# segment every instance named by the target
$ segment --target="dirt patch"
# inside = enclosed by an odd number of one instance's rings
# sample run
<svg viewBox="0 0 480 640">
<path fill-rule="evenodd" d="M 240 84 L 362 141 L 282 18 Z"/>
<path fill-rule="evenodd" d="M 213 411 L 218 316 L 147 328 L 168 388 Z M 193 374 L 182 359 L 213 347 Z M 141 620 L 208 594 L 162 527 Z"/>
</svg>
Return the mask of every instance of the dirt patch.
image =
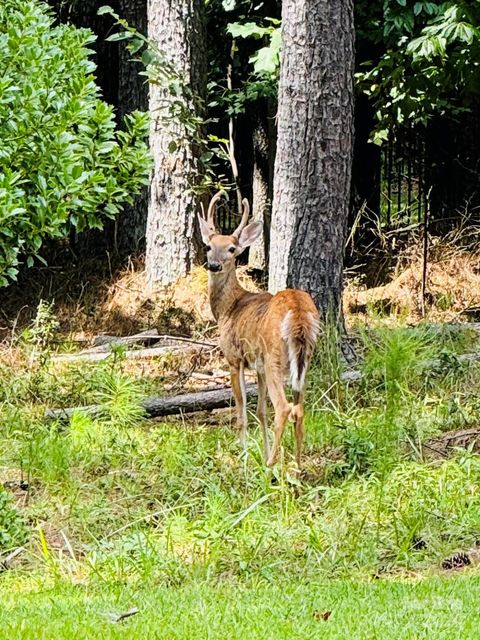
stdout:
<svg viewBox="0 0 480 640">
<path fill-rule="evenodd" d="M 423 444 L 423 454 L 426 460 L 445 459 L 452 455 L 458 448 L 467 449 L 480 454 L 480 426 L 474 428 L 457 430 L 453 430 L 445 433 L 440 436 L 430 439 Z"/>
<path fill-rule="evenodd" d="M 453 251 L 449 245 L 444 245 L 438 240 L 427 267 L 426 294 L 425 299 L 428 318 L 434 321 L 449 321 L 461 319 L 472 319 L 472 313 L 475 308 L 480 307 L 480 251 L 472 253 L 460 250 Z M 422 258 L 418 251 L 411 251 L 409 266 L 405 266 L 405 256 L 400 259 L 390 281 L 385 285 L 366 289 L 361 287 L 355 282 L 348 283 L 344 295 L 344 306 L 347 314 L 365 315 L 369 310 L 384 315 L 392 314 L 401 315 L 407 320 L 414 322 L 421 318 L 422 301 L 421 297 L 422 285 Z"/>
<path fill-rule="evenodd" d="M 156 328 L 162 334 L 190 336 L 212 332 L 215 323 L 210 311 L 208 296 L 208 275 L 204 267 L 195 267 L 189 276 L 181 279 L 173 286 L 165 289 L 151 290 L 147 287 L 143 261 L 139 259 L 129 261 L 126 266 L 114 268 L 106 259 L 97 259 L 78 264 L 67 264 L 61 267 L 50 267 L 29 271 L 29 277 L 3 291 L 0 328 L 0 339 L 11 339 L 12 331 L 16 336 L 33 320 L 39 300 L 54 301 L 54 312 L 60 324 L 60 333 L 76 341 L 88 343 L 96 335 L 103 333 L 122 336 L 136 333 L 142 330 Z M 240 283 L 252 292 L 258 289 L 246 272 L 246 268 L 240 268 L 238 272 Z"/>
</svg>

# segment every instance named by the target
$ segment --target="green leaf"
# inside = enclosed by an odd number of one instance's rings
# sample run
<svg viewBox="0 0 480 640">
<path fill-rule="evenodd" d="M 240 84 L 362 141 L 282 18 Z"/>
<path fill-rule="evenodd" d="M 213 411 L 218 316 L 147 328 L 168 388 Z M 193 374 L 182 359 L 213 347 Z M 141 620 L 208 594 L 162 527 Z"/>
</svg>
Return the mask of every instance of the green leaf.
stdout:
<svg viewBox="0 0 480 640">
<path fill-rule="evenodd" d="M 127 31 L 123 31 L 125 32 L 121 32 L 115 33 L 104 39 L 107 41 L 112 42 L 116 42 L 134 38 L 133 37 L 133 34 Z"/>
<path fill-rule="evenodd" d="M 240 23 L 234 23 L 228 24 L 227 31 L 234 39 L 239 37 L 244 38 L 253 37 L 257 39 L 268 35 L 272 32 L 272 28 L 267 28 L 259 26 L 257 23 L 251 22 L 242 24 Z"/>
<path fill-rule="evenodd" d="M 259 75 L 272 74 L 278 70 L 279 64 L 279 57 L 278 48 L 270 46 L 261 48 L 257 53 L 252 56 L 250 60 L 253 64 L 255 73 Z"/>
<path fill-rule="evenodd" d="M 114 11 L 111 6 L 106 5 L 102 5 L 104 6 L 99 7 L 97 11 L 97 15 L 101 15 L 108 14 L 114 15 Z"/>
</svg>

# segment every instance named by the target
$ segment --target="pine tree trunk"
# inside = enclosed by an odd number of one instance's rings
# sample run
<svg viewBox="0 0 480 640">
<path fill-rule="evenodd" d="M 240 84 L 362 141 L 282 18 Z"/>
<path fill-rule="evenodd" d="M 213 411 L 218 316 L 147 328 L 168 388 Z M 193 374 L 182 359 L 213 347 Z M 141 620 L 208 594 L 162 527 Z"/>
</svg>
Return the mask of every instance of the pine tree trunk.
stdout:
<svg viewBox="0 0 480 640">
<path fill-rule="evenodd" d="M 142 70 L 142 66 L 137 62 L 132 61 L 132 55 L 127 49 L 125 42 L 120 42 L 118 57 L 118 116 L 121 124 L 125 115 L 135 110 L 148 111 L 148 84 L 145 77 L 138 74 Z M 145 186 L 132 205 L 126 205 L 116 221 L 116 245 L 121 254 L 127 254 L 144 250 L 147 218 L 149 189 Z M 119 0 L 118 14 L 142 34 L 147 34 L 147 0 Z"/>
<path fill-rule="evenodd" d="M 310 292 L 318 308 L 325 312 L 329 307 L 341 311 L 342 276 L 345 231 L 349 204 L 353 138 L 353 84 L 354 50 L 353 13 L 352 0 L 283 0 L 283 47 L 279 95 L 277 152 L 275 164 L 274 195 L 272 216 L 269 289 L 276 292 L 286 286 L 304 289 Z"/>
<path fill-rule="evenodd" d="M 196 198 L 191 189 L 197 180 L 194 145 L 188 141 L 188 133 L 184 125 L 176 118 L 170 117 L 169 110 L 171 96 L 160 86 L 151 83 L 149 96 L 151 117 L 150 144 L 155 164 L 151 186 L 147 226 L 146 271 L 149 285 L 167 286 L 188 273 L 197 255 L 197 245 L 194 239 Z M 148 21 L 149 35 L 190 85 L 195 95 L 203 96 L 206 82 L 205 77 L 206 70 L 204 44 L 203 0 L 148 0 Z M 197 105 L 189 104 L 190 110 L 198 110 Z"/>
</svg>

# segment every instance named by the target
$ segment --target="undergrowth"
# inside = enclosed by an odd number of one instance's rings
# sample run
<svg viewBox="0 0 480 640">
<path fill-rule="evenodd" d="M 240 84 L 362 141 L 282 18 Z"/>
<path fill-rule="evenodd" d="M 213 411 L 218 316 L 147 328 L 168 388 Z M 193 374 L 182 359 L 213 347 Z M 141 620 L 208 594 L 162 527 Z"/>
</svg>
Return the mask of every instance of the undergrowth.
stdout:
<svg viewBox="0 0 480 640">
<path fill-rule="evenodd" d="M 474 558 L 480 535 L 480 459 L 473 449 L 449 450 L 439 460 L 428 457 L 428 441 L 447 431 L 478 425 L 480 368 L 459 355 L 477 348 L 477 340 L 469 331 L 442 331 L 427 326 L 387 328 L 380 323 L 367 331 L 358 331 L 357 351 L 362 355 L 361 378 L 350 382 L 337 352 L 338 335 L 329 327 L 320 342 L 309 379 L 305 464 L 300 480 L 293 471 L 293 436 L 286 433 L 281 463 L 272 473 L 264 468 L 256 419 L 251 415 L 248 454 L 242 455 L 230 414 L 220 413 L 215 428 L 202 416 L 147 422 L 139 404 L 152 382 L 129 375 L 123 351 L 116 349 L 106 361 L 92 365 L 56 363 L 52 358 L 51 311 L 42 308 L 43 320 L 17 340 L 15 366 L 1 365 L 0 378 L 2 482 L 11 496 L 0 518 L 0 542 L 3 549 L 23 543 L 28 530 L 29 543 L 22 569 L 41 571 L 54 580 L 86 581 L 93 585 L 145 581 L 172 587 L 203 580 L 213 584 L 246 580 L 275 581 L 281 576 L 309 580 L 324 576 L 367 576 L 440 566 L 444 557 L 464 549 Z M 45 408 L 100 403 L 103 412 L 96 416 L 75 412 L 68 422 L 45 420 Z"/>
</svg>

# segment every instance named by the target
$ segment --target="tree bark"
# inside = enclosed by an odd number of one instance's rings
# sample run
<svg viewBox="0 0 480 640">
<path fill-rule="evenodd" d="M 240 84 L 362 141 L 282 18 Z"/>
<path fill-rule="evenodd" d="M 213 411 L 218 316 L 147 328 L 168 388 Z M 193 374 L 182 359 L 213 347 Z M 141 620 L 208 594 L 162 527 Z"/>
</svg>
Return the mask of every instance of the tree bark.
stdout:
<svg viewBox="0 0 480 640">
<path fill-rule="evenodd" d="M 189 272 L 197 254 L 198 246 L 194 240 L 195 228 L 194 218 L 197 200 L 192 190 L 197 180 L 195 164 L 195 144 L 189 141 L 189 134 L 184 124 L 171 116 L 169 109 L 173 98 L 166 89 L 158 85 L 150 84 L 150 107 L 151 117 L 150 144 L 155 164 L 151 185 L 147 227 L 146 250 L 146 264 L 147 280 L 150 286 L 168 286 Z M 148 22 L 149 34 L 193 91 L 194 95 L 204 97 L 206 83 L 205 75 L 206 69 L 204 43 L 203 0 L 148 0 Z M 186 105 L 198 115 L 198 103 Z"/>
<path fill-rule="evenodd" d="M 252 269 L 266 272 L 268 261 L 268 248 L 272 193 L 273 189 L 269 158 L 271 153 L 267 105 L 267 100 L 255 105 L 255 112 L 253 134 L 253 155 L 254 159 L 252 177 L 252 219 L 263 223 L 263 233 L 252 245 L 249 250 L 249 257 L 248 266 Z"/>
<path fill-rule="evenodd" d="M 353 138 L 353 85 L 354 51 L 353 12 L 352 0 L 285 0 L 283 4 L 283 46 L 279 93 L 277 152 L 275 166 L 273 210 L 272 215 L 269 289 L 275 292 L 287 286 L 300 288 L 310 292 L 318 308 L 324 312 L 330 307 L 341 312 L 342 274 L 345 231 L 349 205 Z"/>
</svg>

